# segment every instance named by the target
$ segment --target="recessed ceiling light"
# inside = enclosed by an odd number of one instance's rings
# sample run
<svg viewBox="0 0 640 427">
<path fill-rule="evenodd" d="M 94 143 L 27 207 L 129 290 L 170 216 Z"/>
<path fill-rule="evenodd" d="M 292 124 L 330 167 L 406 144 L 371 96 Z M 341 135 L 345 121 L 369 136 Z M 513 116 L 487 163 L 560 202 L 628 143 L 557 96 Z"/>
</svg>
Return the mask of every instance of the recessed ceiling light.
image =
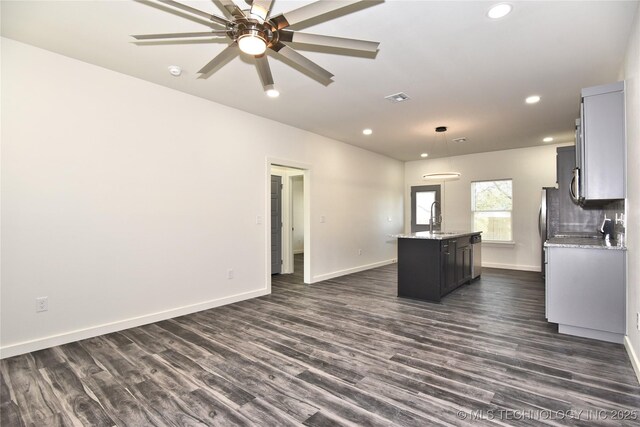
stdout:
<svg viewBox="0 0 640 427">
<path fill-rule="evenodd" d="M 423 153 L 420 155 L 423 159 L 424 158 L 428 157 L 428 153 Z"/>
<path fill-rule="evenodd" d="M 275 98 L 279 97 L 280 94 L 279 91 L 273 88 L 266 90 L 267 97 Z"/>
<path fill-rule="evenodd" d="M 171 75 L 176 77 L 181 75 L 182 71 L 181 67 L 176 65 L 172 65 L 168 67 L 169 72 Z"/>
<path fill-rule="evenodd" d="M 487 16 L 492 19 L 499 19 L 507 15 L 511 12 L 513 8 L 511 4 L 505 3 L 501 3 L 495 5 L 491 7 L 487 13 Z"/>
<path fill-rule="evenodd" d="M 528 104 L 534 104 L 539 102 L 541 98 L 541 97 L 537 95 L 533 95 L 526 98 L 525 101 Z"/>
<path fill-rule="evenodd" d="M 368 129 L 365 129 L 361 132 L 365 135 L 371 135 L 373 133 L 372 129 L 366 128 Z"/>
<path fill-rule="evenodd" d="M 545 137 L 543 140 L 543 142 L 551 142 L 555 139 L 552 137 Z"/>
</svg>

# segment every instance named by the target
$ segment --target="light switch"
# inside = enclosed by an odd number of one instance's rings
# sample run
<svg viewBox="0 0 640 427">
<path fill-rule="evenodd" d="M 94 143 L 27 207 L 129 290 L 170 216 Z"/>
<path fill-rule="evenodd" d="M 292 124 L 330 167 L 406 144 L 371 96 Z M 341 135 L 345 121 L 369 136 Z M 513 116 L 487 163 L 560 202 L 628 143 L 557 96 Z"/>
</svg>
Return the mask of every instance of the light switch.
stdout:
<svg viewBox="0 0 640 427">
<path fill-rule="evenodd" d="M 326 219 L 324 215 L 322 216 L 320 216 L 320 223 L 325 223 L 326 221 Z"/>
</svg>

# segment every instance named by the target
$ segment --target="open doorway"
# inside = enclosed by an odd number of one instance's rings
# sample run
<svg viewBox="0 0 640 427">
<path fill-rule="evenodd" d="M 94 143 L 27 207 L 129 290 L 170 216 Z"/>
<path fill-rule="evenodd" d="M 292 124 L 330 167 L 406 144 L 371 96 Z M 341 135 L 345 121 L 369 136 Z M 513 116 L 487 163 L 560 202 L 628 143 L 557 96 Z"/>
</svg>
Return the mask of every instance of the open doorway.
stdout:
<svg viewBox="0 0 640 427">
<path fill-rule="evenodd" d="M 269 178 L 268 217 L 269 221 L 267 254 L 269 270 L 269 284 L 273 275 L 293 275 L 299 282 L 310 283 L 310 273 L 309 208 L 310 200 L 308 192 L 309 186 L 309 170 L 299 165 L 293 165 L 288 162 L 281 162 L 271 161 L 268 166 Z"/>
</svg>

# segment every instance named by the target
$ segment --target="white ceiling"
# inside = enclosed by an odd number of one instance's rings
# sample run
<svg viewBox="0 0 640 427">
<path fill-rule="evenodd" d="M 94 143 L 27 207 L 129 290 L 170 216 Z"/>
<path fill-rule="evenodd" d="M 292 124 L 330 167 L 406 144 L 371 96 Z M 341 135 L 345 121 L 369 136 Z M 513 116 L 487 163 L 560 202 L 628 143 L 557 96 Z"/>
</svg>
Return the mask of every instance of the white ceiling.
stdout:
<svg viewBox="0 0 640 427">
<path fill-rule="evenodd" d="M 418 160 L 425 150 L 435 157 L 540 145 L 544 136 L 553 136 L 556 143 L 573 141 L 573 123 L 578 114 L 580 88 L 617 81 L 638 1 L 512 1 L 515 10 L 505 18 L 493 22 L 485 16 L 489 6 L 497 2 L 473 1 L 368 1 L 330 16 L 333 20 L 316 20 L 309 26 L 296 28 L 308 32 L 377 41 L 381 43 L 376 57 L 328 53 L 322 49 L 291 45 L 335 75 L 333 83 L 326 87 L 272 56 L 270 62 L 275 82 L 282 95 L 276 99 L 266 98 L 252 60 L 238 57 L 207 79 L 197 79 L 197 71 L 227 45 L 221 41 L 178 44 L 133 45 L 130 34 L 206 31 L 208 27 L 136 1 L 1 1 L 2 35 L 10 38 L 236 108 L 402 160 Z M 287 12 L 311 1 L 275 0 L 273 13 Z M 465 136 L 469 142 L 444 145 L 441 133 L 436 139 L 435 126 L 448 125 L 447 140 Z M 223 14 L 212 1 L 183 1 L 188 4 L 211 13 Z M 403 90 L 412 99 L 395 105 L 383 97 Z M 180 78 L 170 76 L 166 68 L 175 63 L 185 70 Z M 543 100 L 535 105 L 525 105 L 525 96 L 539 94 Z M 360 132 L 369 126 L 375 133 L 367 137 Z"/>
</svg>

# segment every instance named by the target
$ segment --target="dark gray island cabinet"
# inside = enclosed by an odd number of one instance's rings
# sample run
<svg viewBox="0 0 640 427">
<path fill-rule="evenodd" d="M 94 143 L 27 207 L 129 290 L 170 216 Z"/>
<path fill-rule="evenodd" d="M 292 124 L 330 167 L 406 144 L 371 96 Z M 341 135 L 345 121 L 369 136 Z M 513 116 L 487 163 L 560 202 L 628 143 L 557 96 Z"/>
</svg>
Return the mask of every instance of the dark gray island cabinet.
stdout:
<svg viewBox="0 0 640 427">
<path fill-rule="evenodd" d="M 398 296 L 435 302 L 439 302 L 442 297 L 464 284 L 470 282 L 472 278 L 473 255 L 471 241 L 473 236 L 479 236 L 480 232 L 468 233 L 440 233 L 420 232 L 407 235 L 398 235 L 398 280 Z"/>
</svg>

